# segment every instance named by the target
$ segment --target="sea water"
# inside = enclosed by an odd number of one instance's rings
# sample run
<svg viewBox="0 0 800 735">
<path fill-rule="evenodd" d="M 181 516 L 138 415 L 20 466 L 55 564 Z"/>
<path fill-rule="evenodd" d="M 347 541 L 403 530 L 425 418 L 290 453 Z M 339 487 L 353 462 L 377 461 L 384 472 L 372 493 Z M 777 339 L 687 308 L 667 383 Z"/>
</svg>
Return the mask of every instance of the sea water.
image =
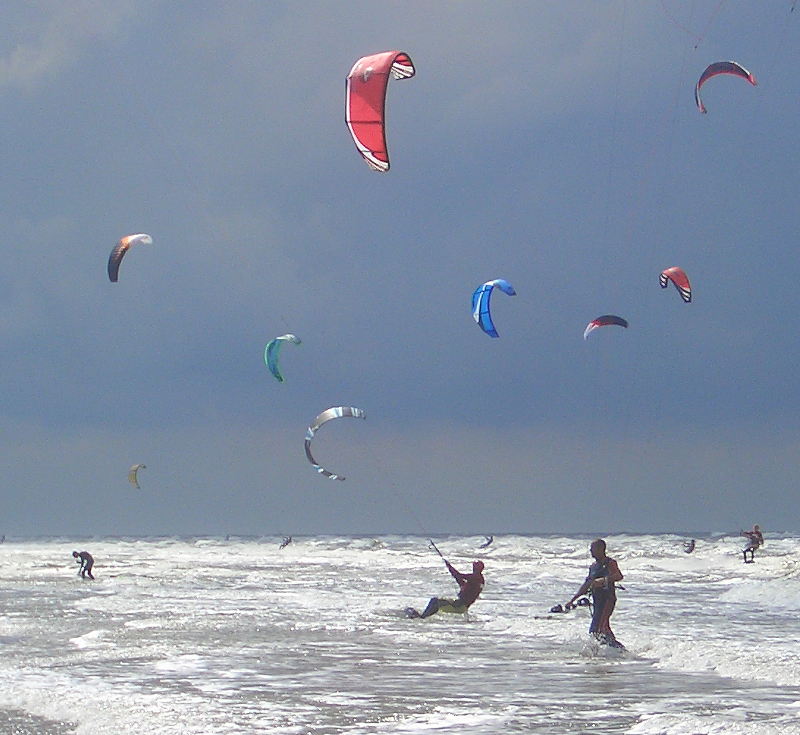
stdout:
<svg viewBox="0 0 800 735">
<path fill-rule="evenodd" d="M 600 647 L 588 637 L 589 608 L 551 615 L 550 608 L 569 599 L 583 581 L 590 561 L 589 538 L 500 536 L 485 550 L 482 537 L 435 538 L 444 555 L 465 572 L 477 557 L 485 561 L 486 588 L 467 616 L 439 614 L 423 621 L 402 614 L 407 605 L 422 609 L 431 595 L 454 596 L 458 588 L 427 539 L 407 536 L 368 538 L 304 537 L 280 550 L 278 538 L 8 540 L 0 546 L 0 733 L 67 735 L 265 733 L 305 734 L 508 733 L 800 733 L 800 537 L 768 538 L 752 564 L 743 564 L 741 537 L 701 537 L 690 555 L 677 535 L 615 535 L 606 539 L 625 576 L 612 625 L 627 652 Z M 71 551 L 86 549 L 95 556 L 95 582 L 80 579 Z"/>
</svg>

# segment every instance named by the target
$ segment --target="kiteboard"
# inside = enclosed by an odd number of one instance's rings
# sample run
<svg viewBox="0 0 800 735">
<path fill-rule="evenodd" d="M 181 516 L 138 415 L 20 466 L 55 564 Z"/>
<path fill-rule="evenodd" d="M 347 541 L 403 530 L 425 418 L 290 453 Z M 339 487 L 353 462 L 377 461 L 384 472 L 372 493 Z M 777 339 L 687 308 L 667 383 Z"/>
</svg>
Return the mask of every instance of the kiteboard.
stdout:
<svg viewBox="0 0 800 735">
<path fill-rule="evenodd" d="M 626 647 L 619 641 L 616 638 L 613 634 L 609 635 L 603 634 L 595 636 L 595 640 L 598 646 L 602 649 L 607 649 L 623 651 L 627 651 Z"/>
</svg>

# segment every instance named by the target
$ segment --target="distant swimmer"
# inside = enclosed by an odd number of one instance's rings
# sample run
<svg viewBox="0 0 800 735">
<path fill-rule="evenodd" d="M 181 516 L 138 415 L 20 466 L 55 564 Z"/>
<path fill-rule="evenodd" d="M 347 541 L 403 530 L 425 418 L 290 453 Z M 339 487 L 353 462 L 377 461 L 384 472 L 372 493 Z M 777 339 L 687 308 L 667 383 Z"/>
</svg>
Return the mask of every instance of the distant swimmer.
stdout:
<svg viewBox="0 0 800 735">
<path fill-rule="evenodd" d="M 485 536 L 486 541 L 482 544 L 478 548 L 484 549 L 491 545 L 492 544 L 494 539 L 492 534 L 489 536 Z"/>
<path fill-rule="evenodd" d="M 287 546 L 292 543 L 292 536 L 287 536 L 289 537 L 283 537 L 282 541 L 279 548 L 283 549 Z"/>
<path fill-rule="evenodd" d="M 596 539 L 591 543 L 590 550 L 592 556 L 595 560 L 591 566 L 586 579 L 577 592 L 565 606 L 568 610 L 578 598 L 591 591 L 593 600 L 593 614 L 589 632 L 600 642 L 616 648 L 625 648 L 616 639 L 610 627 L 610 618 L 614 610 L 616 602 L 615 583 L 622 580 L 623 576 L 616 561 L 606 555 L 606 542 L 602 539 Z"/>
<path fill-rule="evenodd" d="M 747 544 L 743 550 L 744 563 L 754 563 L 754 551 L 761 546 L 765 541 L 758 525 L 754 525 L 752 532 L 741 530 L 740 535 L 746 536 L 748 540 Z M 748 561 L 748 551 L 750 555 L 750 557 Z"/>
<path fill-rule="evenodd" d="M 93 580 L 95 579 L 91 572 L 94 562 L 93 556 L 86 551 L 77 552 L 79 551 L 73 551 L 72 555 L 80 565 L 79 573 L 84 580 L 86 576 Z"/>
<path fill-rule="evenodd" d="M 683 545 L 685 553 L 689 554 L 693 552 L 695 548 L 696 543 L 694 539 L 689 540 L 691 541 L 685 541 Z"/>
<path fill-rule="evenodd" d="M 482 574 L 485 564 L 481 561 L 473 561 L 473 571 L 465 575 L 456 569 L 445 559 L 445 563 L 449 571 L 460 586 L 459 596 L 455 600 L 451 600 L 435 597 L 431 598 L 425 610 L 420 614 L 413 608 L 407 608 L 406 613 L 408 617 L 417 618 L 426 618 L 438 612 L 447 613 L 458 613 L 465 614 L 480 595 L 484 586 L 484 578 Z"/>
</svg>

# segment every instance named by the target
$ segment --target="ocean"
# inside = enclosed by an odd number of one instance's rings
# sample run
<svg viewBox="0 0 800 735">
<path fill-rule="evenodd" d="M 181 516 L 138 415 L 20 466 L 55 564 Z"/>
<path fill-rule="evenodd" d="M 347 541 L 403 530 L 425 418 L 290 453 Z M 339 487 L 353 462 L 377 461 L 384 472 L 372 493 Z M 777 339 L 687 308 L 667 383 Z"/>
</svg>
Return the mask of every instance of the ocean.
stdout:
<svg viewBox="0 0 800 735">
<path fill-rule="evenodd" d="M 486 589 L 467 616 L 441 614 L 425 620 L 408 619 L 403 612 L 409 605 L 421 610 L 432 595 L 453 597 L 458 589 L 435 551 L 420 537 L 302 537 L 280 550 L 280 538 L 7 539 L 0 547 L 0 733 L 20 735 L 215 734 L 219 733 L 358 734 L 634 733 L 640 735 L 800 733 L 800 537 L 768 537 L 753 564 L 742 564 L 743 539 L 729 534 L 698 538 L 695 552 L 686 555 L 680 535 L 608 535 L 608 550 L 625 575 L 612 625 L 626 653 L 600 647 L 588 636 L 589 608 L 551 615 L 550 608 L 569 599 L 583 581 L 590 562 L 589 537 L 498 535 L 487 549 L 479 549 L 484 537 L 441 537 L 434 541 L 457 568 L 468 572 L 474 559 L 485 560 Z M 95 582 L 80 580 L 71 551 L 86 549 L 95 556 Z"/>
</svg>

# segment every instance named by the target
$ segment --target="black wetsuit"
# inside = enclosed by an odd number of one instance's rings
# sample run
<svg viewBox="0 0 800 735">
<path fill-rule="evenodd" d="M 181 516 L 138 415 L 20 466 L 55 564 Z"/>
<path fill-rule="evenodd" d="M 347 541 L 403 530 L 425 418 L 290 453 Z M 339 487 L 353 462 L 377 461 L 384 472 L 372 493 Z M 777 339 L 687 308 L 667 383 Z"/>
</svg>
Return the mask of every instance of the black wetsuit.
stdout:
<svg viewBox="0 0 800 735">
<path fill-rule="evenodd" d="M 590 627 L 590 633 L 600 633 L 609 628 L 609 620 L 616 603 L 615 585 L 611 581 L 606 587 L 592 587 L 593 607 L 593 615 Z M 609 563 L 614 561 L 607 557 L 602 564 L 596 560 L 591 566 L 586 580 L 593 580 L 610 576 Z"/>
<path fill-rule="evenodd" d="M 88 575 L 90 579 L 94 580 L 94 578 L 91 571 L 93 566 L 94 561 L 92 555 L 85 551 L 80 551 L 77 557 L 81 565 L 79 571 L 83 579 Z"/>
</svg>

